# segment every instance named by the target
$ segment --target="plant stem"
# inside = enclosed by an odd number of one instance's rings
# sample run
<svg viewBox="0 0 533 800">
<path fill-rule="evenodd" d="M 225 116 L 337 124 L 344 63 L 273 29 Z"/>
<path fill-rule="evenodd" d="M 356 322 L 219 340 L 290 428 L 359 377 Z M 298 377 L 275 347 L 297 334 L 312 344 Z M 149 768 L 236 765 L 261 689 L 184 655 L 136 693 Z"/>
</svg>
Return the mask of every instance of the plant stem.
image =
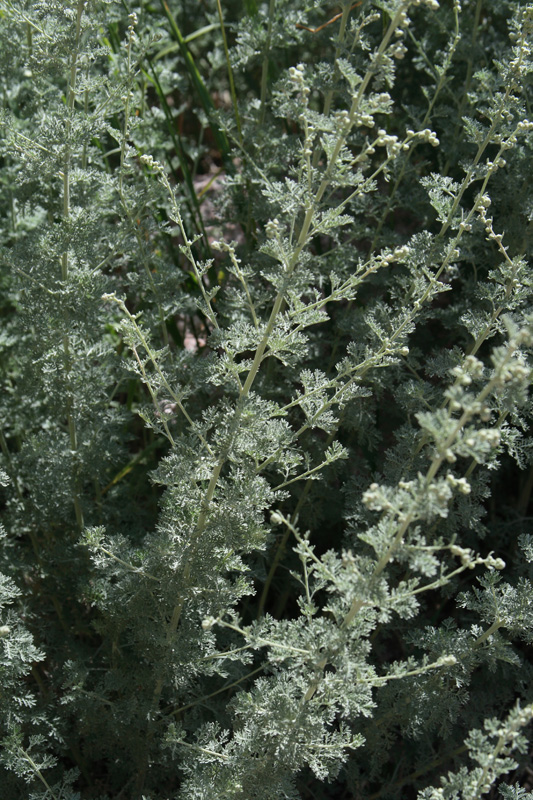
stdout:
<svg viewBox="0 0 533 800">
<path fill-rule="evenodd" d="M 265 47 L 263 53 L 260 102 L 259 125 L 263 125 L 264 123 L 266 111 L 266 101 L 268 81 L 268 72 L 271 40 L 272 30 L 276 4 L 276 0 L 270 0 L 268 21 L 267 36 Z"/>
<path fill-rule="evenodd" d="M 348 19 L 352 9 L 351 0 L 345 0 L 343 4 L 343 8 L 334 58 L 333 63 L 335 66 L 340 55 L 341 48 L 344 41 Z M 322 114 L 325 116 L 329 116 L 334 95 L 334 88 L 329 88 L 325 96 Z M 321 148 L 315 148 L 313 155 L 313 159 L 312 164 L 315 169 L 318 165 L 321 153 Z"/>
<path fill-rule="evenodd" d="M 19 748 L 19 751 L 23 757 L 29 764 L 33 770 L 35 774 L 46 788 L 49 795 L 52 800 L 58 800 L 57 796 L 56 796 L 41 772 L 34 761 L 31 757 L 23 748 Z"/>
<path fill-rule="evenodd" d="M 217 0 L 217 5 L 224 50 L 226 59 L 230 89 L 234 111 L 236 124 L 238 130 L 241 146 L 243 142 L 241 123 L 236 93 L 235 89 L 233 73 L 230 59 L 229 52 L 225 30 L 221 1 Z"/>
<path fill-rule="evenodd" d="M 76 42 L 72 57 L 67 97 L 67 116 L 65 142 L 66 141 L 63 165 L 63 219 L 68 222 L 70 214 L 70 178 L 71 156 L 70 142 L 71 126 L 71 118 L 74 108 L 76 87 L 77 67 L 81 29 L 81 20 L 86 0 L 78 0 L 76 22 Z M 75 459 L 78 449 L 76 425 L 73 408 L 74 404 L 70 378 L 71 366 L 70 344 L 68 331 L 69 323 L 65 313 L 65 322 L 66 330 L 62 337 L 66 379 L 66 408 L 71 452 Z M 78 529 L 82 529 L 84 525 L 82 508 L 78 488 L 78 477 L 75 473 L 74 480 L 73 500 Z M 67 283 L 69 275 L 69 253 L 67 248 L 62 255 L 61 264 L 62 282 Z"/>
<path fill-rule="evenodd" d="M 462 120 L 464 116 L 465 108 L 468 102 L 468 93 L 470 88 L 473 71 L 474 58 L 483 0 L 477 0 L 476 5 L 470 46 L 468 50 L 468 55 L 467 69 L 463 91 L 458 111 L 456 117 L 457 120 Z M 450 160 L 449 158 L 443 168 L 442 174 L 447 176 L 450 166 Z M 456 124 L 453 140 L 457 140 L 459 133 L 459 124 Z"/>
<path fill-rule="evenodd" d="M 441 447 L 439 452 L 432 461 L 427 471 L 424 482 L 428 486 L 436 475 L 445 459 L 444 453 L 455 441 L 459 433 L 474 414 L 471 410 L 466 409 Z M 370 581 L 371 583 L 382 573 L 400 544 L 408 528 L 415 518 L 415 512 L 410 512 L 405 514 L 392 541 L 387 549 L 379 559 L 373 571 Z M 493 390 L 500 379 L 500 372 L 517 348 L 517 342 L 511 341 L 508 347 L 506 355 L 501 364 L 499 369 L 492 378 L 479 393 L 476 398 L 476 404 L 482 404 Z M 342 629 L 348 627 L 359 612 L 369 602 L 357 597 L 353 602 L 341 624 Z M 305 702 L 309 701 L 315 693 L 320 683 L 320 677 L 316 677 L 309 686 L 304 698 Z M 499 625 L 495 624 L 480 638 L 481 642 L 491 634 Z M 326 655 L 318 664 L 319 669 L 323 670 L 329 661 Z"/>
</svg>

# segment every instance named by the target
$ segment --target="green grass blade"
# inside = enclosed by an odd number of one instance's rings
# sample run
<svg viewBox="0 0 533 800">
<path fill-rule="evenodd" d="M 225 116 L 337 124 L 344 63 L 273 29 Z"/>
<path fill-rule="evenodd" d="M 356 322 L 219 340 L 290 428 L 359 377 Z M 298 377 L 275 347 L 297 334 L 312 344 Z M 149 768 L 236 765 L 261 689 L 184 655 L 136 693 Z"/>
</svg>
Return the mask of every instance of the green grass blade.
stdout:
<svg viewBox="0 0 533 800">
<path fill-rule="evenodd" d="M 181 170 L 188 192 L 190 204 L 190 210 L 196 224 L 198 231 L 202 233 L 206 248 L 210 251 L 207 235 L 200 210 L 200 204 L 194 186 L 191 172 L 187 162 L 187 157 L 179 131 L 177 128 L 165 95 L 161 86 L 151 59 L 147 54 L 146 58 L 151 70 L 151 76 L 147 75 L 147 77 L 152 83 L 156 91 L 167 121 L 167 125 L 179 162 Z M 173 171 L 175 180 L 179 183 L 179 178 Z"/>
<path fill-rule="evenodd" d="M 217 29 L 219 27 L 217 23 L 211 23 L 210 25 L 204 26 L 185 37 L 184 42 L 188 43 L 202 36 L 207 33 Z M 167 55 L 180 49 L 180 45 L 177 43 L 173 43 L 164 48 L 155 55 L 154 61 L 164 57 Z"/>
<path fill-rule="evenodd" d="M 229 144 L 225 133 L 221 130 L 216 121 L 214 116 L 215 108 L 211 97 L 200 74 L 186 40 L 183 36 L 165 0 L 161 0 L 164 11 L 170 26 L 172 34 L 178 43 L 183 57 L 185 61 L 191 82 L 196 90 L 202 106 L 211 124 L 212 132 L 223 159 L 226 160 L 229 155 Z"/>
</svg>

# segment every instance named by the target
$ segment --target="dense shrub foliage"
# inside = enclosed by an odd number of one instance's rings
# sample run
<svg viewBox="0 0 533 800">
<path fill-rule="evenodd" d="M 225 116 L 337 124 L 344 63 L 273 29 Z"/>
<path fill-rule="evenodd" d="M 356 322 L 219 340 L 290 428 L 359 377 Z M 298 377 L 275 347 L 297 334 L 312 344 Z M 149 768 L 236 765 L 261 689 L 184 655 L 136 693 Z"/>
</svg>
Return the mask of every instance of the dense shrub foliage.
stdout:
<svg viewBox="0 0 533 800">
<path fill-rule="evenodd" d="M 339 798 L 407 800 L 532 800 L 531 721 L 533 717 L 533 468 L 531 379 L 533 362 L 532 149 L 533 3 L 522 0 L 314 0 L 166 0 L 0 0 L 1 163 L 0 186 L 0 505 L 0 800 L 261 800 Z"/>
</svg>

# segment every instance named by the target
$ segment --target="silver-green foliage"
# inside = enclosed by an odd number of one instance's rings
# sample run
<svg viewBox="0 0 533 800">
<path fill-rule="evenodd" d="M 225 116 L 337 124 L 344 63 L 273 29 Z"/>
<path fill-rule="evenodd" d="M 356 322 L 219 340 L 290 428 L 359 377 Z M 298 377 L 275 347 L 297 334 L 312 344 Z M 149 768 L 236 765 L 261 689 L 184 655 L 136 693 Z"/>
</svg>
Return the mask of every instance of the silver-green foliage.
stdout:
<svg viewBox="0 0 533 800">
<path fill-rule="evenodd" d="M 0 2 L 2 54 L 1 311 L 1 445 L 4 522 L 0 544 L 0 718 L 2 799 L 220 798 L 231 800 L 326 797 L 400 797 L 406 786 L 422 800 L 476 800 L 524 762 L 533 707 L 531 536 L 524 525 L 532 482 L 524 479 L 514 505 L 504 496 L 516 476 L 533 469 L 530 429 L 533 332 L 531 264 L 531 96 L 533 3 L 510 0 L 364 0 L 330 20 L 322 4 L 286 3 L 206 3 L 205 20 L 183 35 L 198 6 L 188 0 L 179 8 L 96 0 Z M 212 190 L 217 213 L 202 212 L 194 171 L 213 160 L 205 136 L 219 144 L 224 186 Z M 186 107 L 198 130 L 199 140 L 176 133 Z M 230 107 L 217 110 L 211 100 L 230 75 Z M 522 787 L 499 783 L 503 798 L 529 798 Z M 230 39 L 230 67 L 223 56 L 219 11 Z M 184 325 L 197 332 L 194 348 L 185 338 Z"/>
</svg>

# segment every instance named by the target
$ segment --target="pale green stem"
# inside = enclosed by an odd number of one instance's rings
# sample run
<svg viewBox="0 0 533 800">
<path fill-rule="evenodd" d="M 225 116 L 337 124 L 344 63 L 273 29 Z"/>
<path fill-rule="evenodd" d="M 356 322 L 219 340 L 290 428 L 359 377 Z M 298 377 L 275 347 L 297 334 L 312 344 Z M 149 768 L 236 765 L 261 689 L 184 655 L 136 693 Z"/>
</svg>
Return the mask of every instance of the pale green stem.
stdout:
<svg viewBox="0 0 533 800">
<path fill-rule="evenodd" d="M 24 759 L 28 762 L 36 775 L 42 783 L 46 788 L 49 793 L 52 800 L 58 800 L 52 789 L 35 763 L 31 757 L 23 748 L 19 748 L 19 752 L 23 755 Z"/>
<path fill-rule="evenodd" d="M 210 507 L 221 472 L 230 451 L 233 439 L 238 427 L 245 403 L 258 372 L 271 335 L 284 302 L 284 287 L 281 287 L 277 295 L 263 336 L 257 348 L 253 362 L 239 396 L 227 441 L 213 470 L 197 523 L 192 535 L 193 541 L 198 541 L 206 526 Z M 330 164 L 318 189 L 312 204 L 307 208 L 297 242 L 292 253 L 290 260 L 286 265 L 286 272 L 288 279 L 296 267 L 302 251 L 307 243 L 316 208 L 329 185 L 332 172 L 345 140 L 346 132 L 339 135 L 331 159 Z M 357 96 L 353 99 L 350 115 L 352 123 L 362 97 L 375 71 L 375 66 L 380 60 L 400 20 L 401 11 L 398 11 L 391 22 L 376 55 L 373 69 L 368 69 Z M 173 611 L 172 618 L 167 631 L 167 640 L 171 639 L 177 629 L 185 600 L 183 593 Z M 156 708 L 162 689 L 163 679 L 161 675 L 157 679 L 153 700 Z M 189 560 L 182 584 L 187 587 L 191 564 Z M 177 209 L 176 220 L 182 229 L 181 215 Z M 165 176 L 161 178 L 165 184 Z"/>
<path fill-rule="evenodd" d="M 288 539 L 291 531 L 295 531 L 294 525 L 296 524 L 300 511 L 306 500 L 312 485 L 312 480 L 309 478 L 306 483 L 295 508 L 291 516 L 290 523 L 286 527 L 285 531 L 278 545 L 266 579 L 263 588 L 258 607 L 257 618 L 263 615 L 267 597 L 274 575 L 283 556 Z M 331 433 L 325 443 L 326 449 L 336 437 L 338 427 Z M 257 467 L 256 474 L 266 466 L 266 461 Z"/>
<path fill-rule="evenodd" d="M 143 365 L 139 357 L 135 346 L 132 346 L 132 350 L 139 366 L 144 382 L 147 386 L 156 412 L 159 415 L 167 437 L 172 446 L 175 447 L 175 441 L 168 427 L 164 412 L 158 405 L 156 393 L 153 390 Z"/>
<path fill-rule="evenodd" d="M 8 449 L 4 434 L 2 429 L 0 427 L 0 448 L 7 462 L 11 464 L 11 456 Z"/>
<path fill-rule="evenodd" d="M 169 716 L 175 716 L 203 702 L 236 686 L 260 672 L 264 670 L 267 664 L 264 664 L 233 682 L 225 685 L 219 689 L 207 695 L 205 695 L 190 703 L 177 709 L 171 711 Z"/>
<path fill-rule="evenodd" d="M 397 680 L 422 674 L 432 670 L 439 669 L 444 665 L 438 661 L 433 662 L 424 666 L 398 674 L 393 674 L 381 676 L 373 676 L 369 679 L 358 680 L 357 685 L 366 684 L 371 684 L 378 687 L 384 685 L 392 680 Z"/>
<path fill-rule="evenodd" d="M 493 622 L 493 623 L 486 631 L 475 640 L 474 646 L 478 646 L 482 644 L 492 635 L 500 628 L 503 627 L 503 623 L 498 619 Z"/>
<path fill-rule="evenodd" d="M 170 644 L 178 626 L 183 606 L 183 599 L 174 607 L 171 620 L 168 626 L 166 634 L 166 643 Z M 157 709 L 159 702 L 163 686 L 164 678 L 163 672 L 160 670 L 156 680 L 152 701 L 154 708 Z M 184 571 L 183 581 L 186 586 L 190 573 L 190 567 L 188 563 Z M 154 733 L 153 727 L 148 736 L 148 743 L 151 743 Z"/>
<path fill-rule="evenodd" d="M 20 19 L 27 23 L 27 25 L 37 31 L 43 38 L 47 40 L 51 43 L 54 41 L 53 37 L 47 34 L 44 29 L 40 28 L 34 21 L 27 16 L 17 7 L 13 8 L 13 3 L 9 1 L 4 4 L 14 11 L 15 15 Z M 20 6 L 20 2 L 18 5 Z"/>
<path fill-rule="evenodd" d="M 149 281 L 156 301 L 161 327 L 163 342 L 168 348 L 169 344 L 168 332 L 161 303 L 147 260 L 145 252 L 145 245 L 131 209 L 129 207 L 124 194 L 123 187 L 125 155 L 129 130 L 130 102 L 130 95 L 133 78 L 132 72 L 131 51 L 134 38 L 134 28 L 132 23 L 128 30 L 127 57 L 127 67 L 128 83 L 125 97 L 123 133 L 120 148 L 119 193 L 124 208 L 136 237 L 144 268 Z"/>
<path fill-rule="evenodd" d="M 415 512 L 409 512 L 404 518 L 398 528 L 397 532 L 388 548 L 379 559 L 374 569 L 370 580 L 374 581 L 383 571 L 400 544 L 409 526 L 415 517 Z M 473 415 L 472 411 L 466 409 L 439 450 L 444 453 L 453 443 L 462 429 Z M 360 598 L 356 598 L 341 624 L 342 629 L 348 627 L 358 613 L 367 603 Z M 425 476 L 426 485 L 430 484 L 445 459 L 444 455 L 439 454 L 433 460 Z M 476 397 L 476 404 L 482 404 L 495 387 L 500 378 L 499 371 Z M 320 682 L 320 677 L 312 682 L 307 691 L 304 700 L 309 701 L 316 691 Z M 500 371 L 513 354 L 517 347 L 517 343 L 510 343 L 505 358 L 500 366 Z M 318 665 L 321 670 L 326 667 L 329 658 L 325 657 Z"/>
<path fill-rule="evenodd" d="M 184 416 L 189 424 L 192 430 L 198 437 L 209 453 L 213 456 L 213 451 L 209 444 L 202 435 L 196 429 L 194 422 L 186 410 L 178 395 L 173 391 L 164 374 L 160 368 L 155 355 L 141 329 L 137 324 L 135 317 L 130 313 L 123 301 L 118 298 L 113 294 L 104 294 L 101 299 L 116 302 L 135 328 L 136 333 L 153 365 L 163 385 L 176 405 Z M 145 372 L 142 373 L 146 376 L 147 385 L 155 405 L 157 406 L 157 400 L 149 382 Z M 141 363 L 137 353 L 133 347 L 132 349 L 139 363 Z M 169 433 L 169 439 L 172 443 L 172 438 Z"/>
<path fill-rule="evenodd" d="M 267 38 L 263 55 L 261 82 L 259 125 L 263 125 L 264 123 L 266 111 L 266 101 L 268 82 L 268 72 L 271 40 L 273 21 L 275 12 L 276 0 L 270 0 L 269 7 L 269 13 L 267 33 Z"/>
<path fill-rule="evenodd" d="M 183 740 L 181 740 L 175 743 L 182 746 L 183 746 L 194 751 L 219 758 L 222 760 L 230 760 L 230 757 L 224 754 L 204 748 L 200 746 L 194 745 Z"/>
<path fill-rule="evenodd" d="M 466 408 L 445 441 L 440 447 L 441 453 L 434 458 L 425 476 L 425 484 L 429 485 L 437 473 L 445 459 L 445 453 L 455 441 L 460 432 L 473 415 L 472 410 Z M 401 524 L 393 541 L 387 551 L 383 554 L 374 570 L 372 580 L 380 574 L 388 563 L 393 553 L 402 539 L 410 523 L 414 517 L 414 513 L 409 513 Z M 483 404 L 498 382 L 500 378 L 498 371 L 476 397 L 475 404 Z M 517 345 L 513 343 L 509 347 L 501 366 L 505 365 L 516 349 Z M 355 615 L 351 609 L 344 621 L 344 625 L 349 624 Z M 355 605 L 360 601 L 355 601 Z"/>
<path fill-rule="evenodd" d="M 70 149 L 71 115 L 74 109 L 77 71 L 78 52 L 81 30 L 81 20 L 85 3 L 85 0 L 79 0 L 77 7 L 76 30 L 76 42 L 72 58 L 67 98 L 68 118 L 67 116 L 65 142 L 66 140 L 63 171 L 63 218 L 68 221 L 70 214 L 70 177 L 71 153 Z M 78 450 L 76 426 L 73 411 L 73 399 L 70 384 L 71 361 L 69 337 L 66 331 L 62 336 L 67 385 L 66 407 L 71 451 L 76 454 Z M 80 498 L 76 485 L 78 481 L 76 476 L 74 480 L 75 484 L 73 500 L 78 528 L 82 529 L 84 525 Z M 68 279 L 69 267 L 69 253 L 66 249 L 61 258 L 62 281 L 66 283 Z"/>
<path fill-rule="evenodd" d="M 11 190 L 9 190 L 10 210 L 11 224 L 13 233 L 17 233 L 17 217 L 15 203 L 15 199 Z"/>
<path fill-rule="evenodd" d="M 362 99 L 370 82 L 375 74 L 377 68 L 400 21 L 401 16 L 404 10 L 404 4 L 402 4 L 397 11 L 390 23 L 381 42 L 375 57 L 372 62 L 372 66 L 368 69 L 360 85 L 357 93 L 353 98 L 349 113 L 350 128 L 353 126 L 356 114 Z M 331 175 L 346 138 L 346 133 L 339 135 L 339 136 L 331 157 L 330 165 L 326 171 L 324 178 L 320 186 L 315 199 L 315 205 L 319 202 L 330 181 Z"/>
<path fill-rule="evenodd" d="M 334 58 L 334 65 L 336 65 L 345 36 L 347 24 L 351 9 L 351 0 L 348 0 L 348 2 L 344 2 L 336 48 Z M 334 95 L 334 91 L 332 87 L 326 93 L 324 100 L 324 104 L 322 113 L 325 117 L 329 116 Z M 321 148 L 317 148 L 313 154 L 313 159 L 312 164 L 315 169 L 318 165 L 321 153 Z"/>
<path fill-rule="evenodd" d="M 123 190 L 123 178 L 126 146 L 129 130 L 129 114 L 131 83 L 131 50 L 134 37 L 134 29 L 133 24 L 130 24 L 128 31 L 127 54 L 127 69 L 128 81 L 125 98 L 124 120 L 123 133 L 120 150 L 119 188 L 121 195 Z"/>
<path fill-rule="evenodd" d="M 471 43 L 467 53 L 469 53 L 464 87 L 461 100 L 457 114 L 456 119 L 461 120 L 463 119 L 465 107 L 468 101 L 468 94 L 470 87 L 473 70 L 473 57 L 475 50 L 483 0 L 477 0 L 473 25 Z M 450 165 L 450 160 L 448 159 L 443 169 L 442 175 L 447 175 Z M 454 140 L 456 140 L 459 134 L 459 127 L 457 124 L 454 133 Z"/>
<path fill-rule="evenodd" d="M 484 140 L 479 146 L 478 151 L 471 166 L 469 168 L 449 213 L 448 218 L 437 236 L 442 237 L 451 223 L 463 195 L 470 183 L 474 170 L 487 146 L 488 146 L 499 121 L 503 120 L 503 112 L 499 111 L 499 118 L 494 118 Z M 513 68 L 516 75 L 519 75 L 524 58 L 525 42 L 526 33 L 523 32 L 521 41 L 520 52 L 520 56 L 517 63 Z M 509 107 L 508 102 L 513 86 L 510 81 L 500 102 L 500 107 L 505 110 Z M 508 147 L 504 142 L 500 147 L 497 155 L 493 163 L 497 161 L 500 156 Z M 485 179 L 484 186 L 488 183 L 488 179 L 492 173 L 493 169 L 491 169 Z M 482 194 L 484 189 L 479 192 Z"/>
<path fill-rule="evenodd" d="M 419 127 L 422 131 L 426 127 L 430 119 L 433 108 L 442 89 L 446 85 L 447 72 L 460 39 L 459 22 L 457 9 L 455 9 L 455 20 L 456 30 L 452 46 L 449 52 L 446 60 L 445 67 L 440 73 L 438 83 L 425 115 Z M 388 199 L 386 208 L 382 215 L 377 227 L 372 244 L 370 248 L 370 252 L 374 251 L 383 226 L 390 212 L 393 201 L 399 186 L 401 183 L 411 156 L 414 151 L 414 147 L 411 147 L 404 160 L 397 178 Z"/>
<path fill-rule="evenodd" d="M 262 637 L 255 637 L 254 641 L 264 646 L 265 646 L 299 655 L 311 656 L 311 651 L 294 647 L 275 641 L 266 639 Z M 240 634 L 246 638 L 246 631 L 239 627 L 226 622 L 220 621 L 219 624 Z"/>
<path fill-rule="evenodd" d="M 32 56 L 33 51 L 32 40 L 32 27 L 27 23 L 26 37 L 27 39 L 28 56 Z"/>
<path fill-rule="evenodd" d="M 217 5 L 223 42 L 223 45 L 226 59 L 230 89 L 238 133 L 241 144 L 242 144 L 243 140 L 240 116 L 234 82 L 234 78 L 231 63 L 225 30 L 222 8 L 220 0 L 217 0 Z"/>
<path fill-rule="evenodd" d="M 396 595 L 394 599 L 401 600 L 424 593 L 446 585 L 453 578 L 468 569 L 470 569 L 470 564 L 467 564 L 455 569 L 429 584 L 426 584 L 401 595 Z"/>
<path fill-rule="evenodd" d="M 152 580 L 159 582 L 160 579 L 144 571 L 143 571 L 142 567 L 137 567 L 123 560 L 115 555 L 110 551 L 99 544 L 98 549 L 100 550 L 106 555 L 110 558 L 116 561 L 129 570 L 138 574 L 143 577 L 146 577 Z"/>
<path fill-rule="evenodd" d="M 86 171 L 87 165 L 87 143 L 85 142 L 83 146 L 82 159 L 82 169 Z M 84 93 L 84 112 L 87 119 L 89 107 L 89 91 L 87 88 Z"/>
<path fill-rule="evenodd" d="M 259 322 L 256 313 L 255 308 L 246 279 L 240 268 L 234 248 L 229 246 L 228 252 L 233 266 L 237 276 L 244 288 L 247 298 L 248 304 L 255 328 L 259 329 Z"/>
<path fill-rule="evenodd" d="M 315 474 L 333 462 L 326 460 L 314 467 L 310 469 L 305 472 L 300 474 L 289 480 L 275 486 L 274 491 L 280 490 L 294 483 L 299 481 L 304 480 Z"/>
<path fill-rule="evenodd" d="M 466 355 L 475 355 L 483 343 L 492 332 L 494 323 L 504 310 L 503 304 L 493 311 L 490 322 L 486 326 L 473 343 L 471 347 L 467 351 Z M 414 451 L 413 458 L 416 457 L 427 443 L 428 439 L 427 433 L 425 433 Z M 506 289 L 505 300 L 509 298 L 512 292 L 512 284 L 510 283 Z M 439 407 L 444 410 L 450 402 L 447 398 Z M 472 464 L 465 478 L 470 474 L 473 469 Z M 511 266 L 514 268 L 514 264 L 508 259 Z"/>
<path fill-rule="evenodd" d="M 523 710 L 531 712 L 523 720 L 519 719 L 508 727 L 501 733 L 491 755 L 485 755 L 485 762 L 481 773 L 475 785 L 472 789 L 468 797 L 478 799 L 482 793 L 486 793 L 487 790 L 483 791 L 489 770 L 496 762 L 502 750 L 510 745 L 512 748 L 516 747 L 516 742 L 515 733 L 529 721 L 533 712 L 533 706 L 530 706 Z M 496 776 L 494 776 L 492 783 Z"/>
<path fill-rule="evenodd" d="M 224 660 L 239 653 L 250 649 L 251 646 L 248 644 L 238 648 L 234 648 L 230 650 L 213 653 L 209 655 L 202 658 L 201 661 L 207 661 L 211 660 L 220 659 Z"/>
</svg>

